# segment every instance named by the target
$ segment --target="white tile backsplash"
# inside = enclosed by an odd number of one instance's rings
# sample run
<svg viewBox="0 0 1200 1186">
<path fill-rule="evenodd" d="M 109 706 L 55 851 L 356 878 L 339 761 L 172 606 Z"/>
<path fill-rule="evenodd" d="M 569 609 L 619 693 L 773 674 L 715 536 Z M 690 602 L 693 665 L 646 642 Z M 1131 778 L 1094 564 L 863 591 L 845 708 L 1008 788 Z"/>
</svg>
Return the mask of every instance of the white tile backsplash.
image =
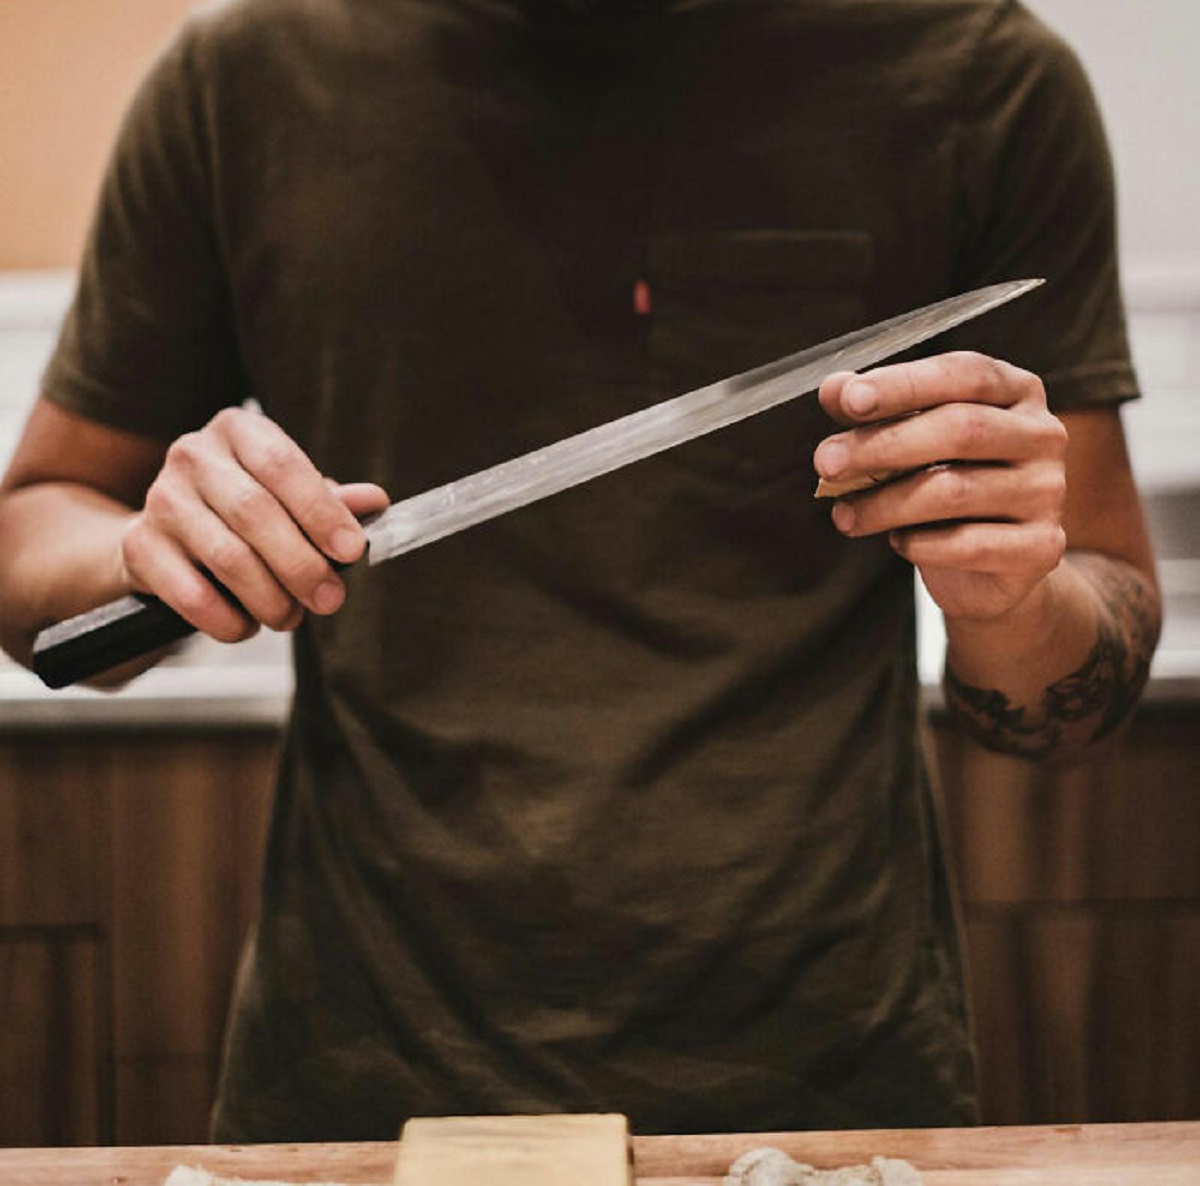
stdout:
<svg viewBox="0 0 1200 1186">
<path fill-rule="evenodd" d="M 75 277 L 68 271 L 0 273 L 0 468 L 6 468 L 30 407 L 37 395 L 42 374 L 57 336 L 58 328 L 71 296 Z"/>
<path fill-rule="evenodd" d="M 1129 313 L 1129 330 L 1131 345 L 1140 381 L 1147 391 L 1153 392 L 1161 388 L 1180 388 L 1189 382 L 1189 367 L 1192 357 L 1192 337 L 1195 332 L 1195 315 L 1189 311 L 1144 310 Z"/>
<path fill-rule="evenodd" d="M 1145 491 L 1200 485 L 1200 341 L 1200 275 L 1190 287 L 1176 278 L 1169 284 L 1144 281 L 1130 292 L 1129 333 L 1143 394 L 1143 399 L 1126 407 L 1123 414 L 1135 472 Z"/>
</svg>

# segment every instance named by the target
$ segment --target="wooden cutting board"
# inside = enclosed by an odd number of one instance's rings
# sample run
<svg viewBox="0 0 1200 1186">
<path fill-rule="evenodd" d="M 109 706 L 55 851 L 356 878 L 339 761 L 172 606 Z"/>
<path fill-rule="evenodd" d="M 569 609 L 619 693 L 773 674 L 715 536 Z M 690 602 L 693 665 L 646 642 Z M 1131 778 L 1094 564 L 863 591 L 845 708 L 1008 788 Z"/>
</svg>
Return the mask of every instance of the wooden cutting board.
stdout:
<svg viewBox="0 0 1200 1186">
<path fill-rule="evenodd" d="M 515 1115 L 472 1117 L 420 1117 L 409 1120 L 402 1129 L 393 1186 L 632 1186 L 632 1161 L 626 1117 L 616 1114 L 566 1115 Z"/>
<path fill-rule="evenodd" d="M 906 1158 L 921 1171 L 928 1186 L 1200 1186 L 1200 1125 L 1199 1121 L 1147 1124 L 841 1132 L 633 1137 L 634 1163 L 637 1186 L 718 1186 L 728 1166 L 742 1153 L 765 1144 L 780 1148 L 795 1158 L 823 1167 L 866 1163 L 875 1155 Z M 160 1186 L 174 1165 L 201 1165 L 218 1176 L 388 1186 L 395 1171 L 398 1143 L 381 1143 L 139 1148 L 0 1150 L 0 1183 L 27 1186 Z"/>
</svg>

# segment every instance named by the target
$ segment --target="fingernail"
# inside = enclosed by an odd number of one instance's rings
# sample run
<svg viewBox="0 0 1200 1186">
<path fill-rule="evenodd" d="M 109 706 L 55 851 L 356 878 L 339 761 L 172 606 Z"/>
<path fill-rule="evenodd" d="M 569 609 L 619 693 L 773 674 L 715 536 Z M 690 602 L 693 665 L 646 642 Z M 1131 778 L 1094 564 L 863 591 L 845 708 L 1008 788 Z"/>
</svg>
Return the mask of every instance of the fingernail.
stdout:
<svg viewBox="0 0 1200 1186">
<path fill-rule="evenodd" d="M 334 557 L 345 562 L 351 562 L 359 556 L 362 548 L 362 533 L 348 527 L 341 527 L 334 532 L 331 542 L 331 547 Z"/>
<path fill-rule="evenodd" d="M 853 529 L 857 518 L 856 510 L 847 502 L 838 501 L 834 506 L 832 512 L 832 518 L 836 527 L 843 532 L 848 532 Z"/>
<path fill-rule="evenodd" d="M 320 584 L 313 593 L 312 602 L 314 609 L 319 613 L 325 614 L 333 612 L 341 605 L 344 595 L 344 590 L 340 581 L 336 579 L 328 579 Z"/>
<path fill-rule="evenodd" d="M 861 380 L 854 380 L 849 383 L 844 392 L 844 400 L 850 411 L 857 415 L 866 415 L 874 411 L 878 404 L 878 392 L 872 383 Z"/>
<path fill-rule="evenodd" d="M 845 445 L 836 440 L 829 440 L 820 445 L 817 450 L 814 458 L 819 474 L 825 478 L 835 478 L 843 472 L 849 461 L 849 453 Z"/>
</svg>

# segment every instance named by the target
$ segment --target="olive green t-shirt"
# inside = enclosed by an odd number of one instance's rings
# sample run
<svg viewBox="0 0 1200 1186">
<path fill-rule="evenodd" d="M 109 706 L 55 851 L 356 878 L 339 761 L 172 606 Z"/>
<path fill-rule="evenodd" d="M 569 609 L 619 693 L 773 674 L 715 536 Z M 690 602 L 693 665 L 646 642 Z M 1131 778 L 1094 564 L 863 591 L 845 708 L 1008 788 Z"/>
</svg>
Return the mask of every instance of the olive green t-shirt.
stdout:
<svg viewBox="0 0 1200 1186">
<path fill-rule="evenodd" d="M 406 1115 L 571 1109 L 625 1111 L 637 1132 L 956 1124 L 974 1115 L 970 1052 L 951 900 L 919 745 L 912 572 L 881 540 L 843 540 L 813 497 L 812 450 L 831 426 L 810 397 L 373 569 L 351 569 L 346 607 L 296 634 L 296 693 L 273 813 L 259 923 L 238 985 L 214 1131 L 223 1140 L 393 1138 Z M 559 0 L 235 0 L 196 11 L 136 96 L 111 163 L 74 306 L 46 379 L 49 399 L 116 426 L 168 438 L 251 396 L 333 477 L 379 481 L 397 499 L 881 317 L 993 280 L 1044 275 L 1044 289 L 934 345 L 981 349 L 1041 374 L 1056 409 L 1115 402 L 1135 395 L 1117 287 L 1110 164 L 1088 86 L 1072 54 L 1018 4 L 997 0 L 709 0 L 576 4 Z"/>
</svg>

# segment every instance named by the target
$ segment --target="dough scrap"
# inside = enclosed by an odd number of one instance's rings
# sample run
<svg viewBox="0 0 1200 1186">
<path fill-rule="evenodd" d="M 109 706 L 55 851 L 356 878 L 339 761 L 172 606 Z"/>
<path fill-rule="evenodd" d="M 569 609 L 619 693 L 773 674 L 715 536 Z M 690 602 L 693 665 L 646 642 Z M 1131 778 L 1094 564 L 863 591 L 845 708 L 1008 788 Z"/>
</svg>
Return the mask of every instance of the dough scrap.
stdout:
<svg viewBox="0 0 1200 1186">
<path fill-rule="evenodd" d="M 175 1167 L 165 1181 L 164 1186 L 293 1186 L 293 1184 L 257 1179 L 252 1180 L 237 1178 L 221 1177 L 199 1167 L 179 1165 Z M 314 1186 L 338 1186 L 333 1183 L 311 1185 Z"/>
<path fill-rule="evenodd" d="M 760 1147 L 743 1154 L 732 1165 L 724 1181 L 724 1186 L 922 1186 L 923 1179 L 915 1167 L 905 1160 L 875 1156 L 870 1164 L 823 1170 L 796 1161 L 778 1148 Z"/>
</svg>

